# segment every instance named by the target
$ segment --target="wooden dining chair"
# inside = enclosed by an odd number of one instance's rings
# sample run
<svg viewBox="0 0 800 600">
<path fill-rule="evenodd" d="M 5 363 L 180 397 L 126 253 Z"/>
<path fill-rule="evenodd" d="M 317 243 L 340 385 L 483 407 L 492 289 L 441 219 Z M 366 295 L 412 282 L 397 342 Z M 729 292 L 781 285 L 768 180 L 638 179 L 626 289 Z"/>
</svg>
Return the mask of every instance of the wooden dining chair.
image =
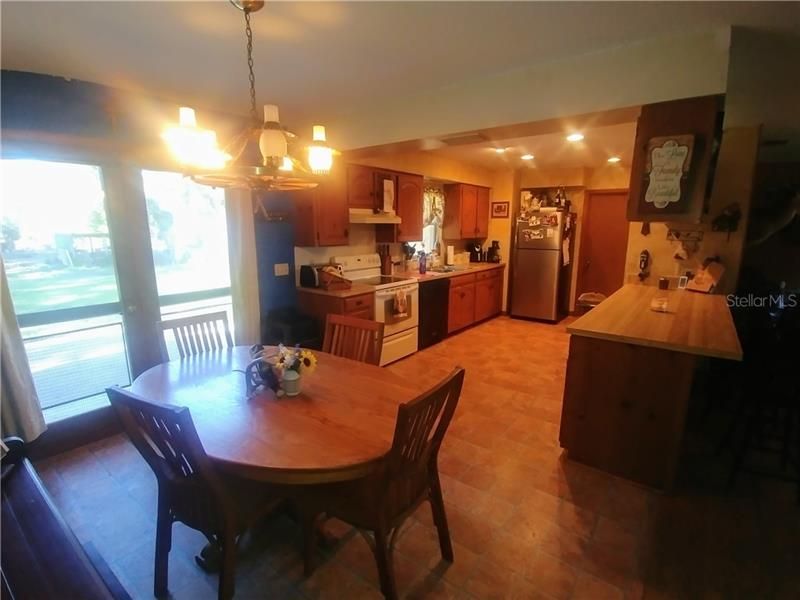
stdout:
<svg viewBox="0 0 800 600">
<path fill-rule="evenodd" d="M 353 481 L 324 485 L 307 490 L 304 500 L 304 528 L 306 572 L 310 573 L 313 569 L 318 515 L 323 514 L 346 521 L 360 530 L 371 546 L 376 559 L 381 589 L 385 597 L 392 600 L 398 597 L 391 556 L 396 535 L 404 522 L 424 500 L 430 501 L 442 557 L 451 563 L 454 558 L 438 471 L 438 453 L 456 408 L 462 388 L 465 372 L 463 368 L 456 368 L 445 380 L 410 402 L 399 406 L 392 446 L 376 470 L 363 478 Z M 372 532 L 371 539 L 365 532 Z"/>
<path fill-rule="evenodd" d="M 159 322 L 162 333 L 161 349 L 163 362 L 169 361 L 169 357 L 164 336 L 168 330 L 172 331 L 181 358 L 205 352 L 234 346 L 228 323 L 227 314 L 224 310 L 217 312 L 174 319 Z"/>
<path fill-rule="evenodd" d="M 323 351 L 338 356 L 376 365 L 380 364 L 380 358 L 383 341 L 384 324 L 380 322 L 343 315 L 333 314 L 327 314 L 323 346 Z"/>
<path fill-rule="evenodd" d="M 106 390 L 111 403 L 119 417 L 129 438 L 156 475 L 158 486 L 158 495 L 155 558 L 154 593 L 159 598 L 168 596 L 168 558 L 171 547 L 173 523 L 177 521 L 203 533 L 221 556 L 218 598 L 225 599 L 233 598 L 237 537 L 259 518 L 271 510 L 277 503 L 270 495 L 266 487 L 227 477 L 217 472 L 204 450 L 197 433 L 188 408 L 156 404 L 118 387 L 111 387 Z"/>
</svg>

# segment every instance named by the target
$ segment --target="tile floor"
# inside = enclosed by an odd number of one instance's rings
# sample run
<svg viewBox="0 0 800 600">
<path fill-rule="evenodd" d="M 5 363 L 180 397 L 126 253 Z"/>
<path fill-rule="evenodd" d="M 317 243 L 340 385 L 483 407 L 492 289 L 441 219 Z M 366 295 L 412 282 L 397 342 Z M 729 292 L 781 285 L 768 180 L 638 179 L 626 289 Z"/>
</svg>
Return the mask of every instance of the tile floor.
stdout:
<svg viewBox="0 0 800 600">
<path fill-rule="evenodd" d="M 409 598 L 549 598 L 553 599 L 694 598 L 800 598 L 800 515 L 792 486 L 743 477 L 733 493 L 723 492 L 726 459 L 714 457 L 714 436 L 690 421 L 679 489 L 675 495 L 663 496 L 565 460 L 557 442 L 561 398 L 568 340 L 564 327 L 517 321 L 502 317 L 473 328 L 389 367 L 400 374 L 435 381 L 458 363 L 467 369 L 466 383 L 456 417 L 441 452 L 440 467 L 456 559 L 452 565 L 441 562 L 428 505 L 424 505 L 406 525 L 396 544 L 395 567 L 402 595 Z M 151 598 L 156 494 L 155 479 L 126 438 L 117 436 L 38 463 L 44 481 L 79 538 L 96 546 L 134 598 Z M 311 578 L 302 578 L 299 533 L 293 521 L 278 515 L 246 539 L 237 575 L 237 598 L 379 598 L 374 561 L 363 538 L 342 523 L 328 524 L 339 543 L 320 554 L 320 566 Z M 170 588 L 174 598 L 215 598 L 217 579 L 196 569 L 192 558 L 204 542 L 201 535 L 176 524 L 170 563 Z"/>
</svg>

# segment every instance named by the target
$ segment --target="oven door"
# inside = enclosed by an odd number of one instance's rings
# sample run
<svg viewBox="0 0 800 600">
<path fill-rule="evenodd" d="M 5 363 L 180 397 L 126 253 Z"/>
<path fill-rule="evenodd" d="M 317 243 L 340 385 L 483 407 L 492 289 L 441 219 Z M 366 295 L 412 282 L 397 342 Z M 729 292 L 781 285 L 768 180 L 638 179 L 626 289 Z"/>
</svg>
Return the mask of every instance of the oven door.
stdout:
<svg viewBox="0 0 800 600">
<path fill-rule="evenodd" d="M 375 320 L 385 324 L 384 337 L 418 326 L 419 321 L 418 308 L 418 284 L 411 284 L 375 291 Z M 398 311 L 399 306 L 395 299 L 398 292 L 406 294 L 406 305 L 404 313 Z"/>
</svg>

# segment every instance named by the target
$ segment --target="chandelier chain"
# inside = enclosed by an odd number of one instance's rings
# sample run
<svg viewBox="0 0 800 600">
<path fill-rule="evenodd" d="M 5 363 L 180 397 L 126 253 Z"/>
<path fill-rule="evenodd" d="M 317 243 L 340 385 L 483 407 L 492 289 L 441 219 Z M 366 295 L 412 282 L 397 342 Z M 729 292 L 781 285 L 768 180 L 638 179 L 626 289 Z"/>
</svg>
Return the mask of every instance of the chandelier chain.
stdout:
<svg viewBox="0 0 800 600">
<path fill-rule="evenodd" d="M 259 122 L 256 104 L 255 77 L 254 72 L 254 63 L 252 54 L 253 46 L 253 38 L 250 20 L 250 11 L 245 9 L 244 14 L 246 27 L 245 28 L 247 40 L 247 61 L 249 74 L 250 94 L 250 109 L 251 117 L 254 122 Z"/>
</svg>

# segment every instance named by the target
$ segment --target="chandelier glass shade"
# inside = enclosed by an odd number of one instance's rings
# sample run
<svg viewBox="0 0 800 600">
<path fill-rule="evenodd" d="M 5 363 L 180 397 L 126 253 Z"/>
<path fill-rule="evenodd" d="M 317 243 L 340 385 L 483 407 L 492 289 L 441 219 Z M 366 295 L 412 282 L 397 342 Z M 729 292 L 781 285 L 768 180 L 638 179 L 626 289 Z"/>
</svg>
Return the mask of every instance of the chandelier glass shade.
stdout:
<svg viewBox="0 0 800 600">
<path fill-rule="evenodd" d="M 298 190 L 314 188 L 331 171 L 335 151 L 328 146 L 324 126 L 314 125 L 311 145 L 305 145 L 296 135 L 280 126 L 278 106 L 264 105 L 263 120 L 259 119 L 256 104 L 252 51 L 252 33 L 249 15 L 263 7 L 264 2 L 259 0 L 243 0 L 230 2 L 244 13 L 247 41 L 247 57 L 250 86 L 250 123 L 223 148 L 219 148 L 215 131 L 198 127 L 194 110 L 188 107 L 179 108 L 179 123 L 166 128 L 162 136 L 172 155 L 195 182 L 215 187 L 233 187 L 268 190 Z"/>
</svg>

